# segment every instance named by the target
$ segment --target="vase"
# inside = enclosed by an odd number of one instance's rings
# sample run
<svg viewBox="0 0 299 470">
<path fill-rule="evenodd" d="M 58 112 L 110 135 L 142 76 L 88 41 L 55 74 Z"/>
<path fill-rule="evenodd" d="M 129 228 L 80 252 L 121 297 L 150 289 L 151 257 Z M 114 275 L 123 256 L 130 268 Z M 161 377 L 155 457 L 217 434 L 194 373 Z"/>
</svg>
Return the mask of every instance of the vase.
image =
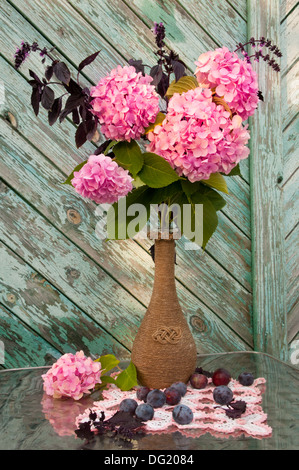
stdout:
<svg viewBox="0 0 299 470">
<path fill-rule="evenodd" d="M 151 299 L 134 341 L 131 358 L 137 370 L 137 377 L 140 384 L 147 387 L 160 389 L 165 388 L 178 381 L 186 383 L 196 367 L 196 347 L 195 342 L 178 300 L 175 281 L 175 241 L 171 233 L 167 239 L 162 239 L 160 233 L 154 244 L 154 255 L 155 267 L 154 284 Z"/>
</svg>

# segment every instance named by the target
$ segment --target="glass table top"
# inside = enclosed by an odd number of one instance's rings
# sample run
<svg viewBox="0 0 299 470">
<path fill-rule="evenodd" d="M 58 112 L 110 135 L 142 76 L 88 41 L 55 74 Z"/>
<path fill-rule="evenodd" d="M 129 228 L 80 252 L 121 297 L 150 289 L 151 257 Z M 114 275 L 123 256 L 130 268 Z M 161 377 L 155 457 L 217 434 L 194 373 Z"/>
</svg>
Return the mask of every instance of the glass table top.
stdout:
<svg viewBox="0 0 299 470">
<path fill-rule="evenodd" d="M 249 371 L 256 377 L 264 377 L 266 381 L 262 404 L 263 411 L 268 415 L 267 423 L 273 430 L 271 437 L 259 439 L 243 435 L 237 437 L 229 436 L 213 435 L 208 432 L 197 437 L 186 437 L 178 431 L 161 435 L 145 434 L 126 441 L 108 436 L 99 436 L 89 442 L 76 436 L 75 431 L 75 418 L 92 405 L 94 401 L 98 401 L 100 392 L 96 391 L 79 401 L 54 399 L 44 394 L 41 375 L 47 371 L 49 367 L 6 370 L 0 371 L 0 450 L 7 450 L 132 450 L 158 451 L 162 450 L 181 451 L 211 450 L 299 450 L 299 370 L 266 354 L 249 352 L 231 352 L 233 353 L 215 354 L 198 356 L 198 367 L 211 371 L 221 367 L 230 371 L 232 377 L 237 377 L 242 371 Z"/>
</svg>

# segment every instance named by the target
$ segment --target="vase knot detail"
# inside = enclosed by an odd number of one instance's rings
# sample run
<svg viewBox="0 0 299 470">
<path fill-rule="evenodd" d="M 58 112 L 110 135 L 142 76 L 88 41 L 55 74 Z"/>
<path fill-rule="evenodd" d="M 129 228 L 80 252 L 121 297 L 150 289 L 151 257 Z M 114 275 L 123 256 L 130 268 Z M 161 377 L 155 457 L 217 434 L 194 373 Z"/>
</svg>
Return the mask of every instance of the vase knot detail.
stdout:
<svg viewBox="0 0 299 470">
<path fill-rule="evenodd" d="M 180 340 L 182 337 L 182 332 L 180 327 L 173 327 L 163 326 L 159 328 L 158 328 L 153 335 L 153 339 L 161 344 L 177 344 Z"/>
</svg>

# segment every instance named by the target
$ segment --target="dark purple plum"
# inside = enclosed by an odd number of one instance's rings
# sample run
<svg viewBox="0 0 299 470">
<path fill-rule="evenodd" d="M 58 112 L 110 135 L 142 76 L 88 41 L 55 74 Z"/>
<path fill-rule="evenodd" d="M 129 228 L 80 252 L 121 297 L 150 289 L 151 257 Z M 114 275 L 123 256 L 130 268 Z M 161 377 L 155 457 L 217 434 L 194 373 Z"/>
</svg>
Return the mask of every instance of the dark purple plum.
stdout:
<svg viewBox="0 0 299 470">
<path fill-rule="evenodd" d="M 192 411 L 188 406 L 181 404 L 174 406 L 174 408 L 172 414 L 174 420 L 179 424 L 184 425 L 188 424 L 192 421 L 194 416 Z"/>
<path fill-rule="evenodd" d="M 138 403 L 133 399 L 128 398 L 123 400 L 122 400 L 121 404 L 120 402 L 119 410 L 122 411 L 133 413 L 135 412 L 135 410 L 138 405 Z"/>
<path fill-rule="evenodd" d="M 185 383 L 181 382 L 175 382 L 169 387 L 176 389 L 180 393 L 182 397 L 186 394 L 187 390 L 187 385 Z"/>
<path fill-rule="evenodd" d="M 181 399 L 181 395 L 179 391 L 174 388 L 170 387 L 169 387 L 165 389 L 164 392 L 166 399 L 166 403 L 169 405 L 176 405 L 179 403 Z"/>
<path fill-rule="evenodd" d="M 228 387 L 224 385 L 220 385 L 215 388 L 213 392 L 213 397 L 216 403 L 220 404 L 221 405 L 226 405 L 231 402 L 233 398 L 233 394 L 232 390 Z"/>
<path fill-rule="evenodd" d="M 214 372 L 212 378 L 213 383 L 215 386 L 226 385 L 230 382 L 231 378 L 231 374 L 225 369 L 224 368 L 220 368 L 215 371 Z"/>
<path fill-rule="evenodd" d="M 137 389 L 136 396 L 138 400 L 146 402 L 146 399 L 148 394 L 150 390 L 151 389 L 145 386 L 142 386 Z"/>
<path fill-rule="evenodd" d="M 145 403 L 138 405 L 135 411 L 135 416 L 144 421 L 147 421 L 152 419 L 154 415 L 154 410 L 152 406 L 146 403 Z"/>
<path fill-rule="evenodd" d="M 166 398 L 164 392 L 158 389 L 154 389 L 149 392 L 146 399 L 146 402 L 154 408 L 159 408 L 163 406 L 166 402 Z"/>
<path fill-rule="evenodd" d="M 238 378 L 239 383 L 245 386 L 249 386 L 253 384 L 254 380 L 254 378 L 252 374 L 248 372 L 244 372 L 240 374 Z"/>
<path fill-rule="evenodd" d="M 193 388 L 197 389 L 201 389 L 205 388 L 208 382 L 208 380 L 206 376 L 202 374 L 196 373 L 195 373 L 191 375 L 190 380 L 190 384 Z"/>
</svg>

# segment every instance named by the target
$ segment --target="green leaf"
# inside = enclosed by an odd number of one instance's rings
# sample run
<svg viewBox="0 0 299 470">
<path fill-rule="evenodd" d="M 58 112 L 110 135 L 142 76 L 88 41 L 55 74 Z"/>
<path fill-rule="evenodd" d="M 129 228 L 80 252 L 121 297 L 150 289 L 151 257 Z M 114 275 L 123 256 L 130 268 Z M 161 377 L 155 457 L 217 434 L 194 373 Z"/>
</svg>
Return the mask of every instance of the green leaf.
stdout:
<svg viewBox="0 0 299 470">
<path fill-rule="evenodd" d="M 135 177 L 141 169 L 143 165 L 143 155 L 139 146 L 135 140 L 131 140 L 131 142 L 123 141 L 116 144 L 113 148 L 113 152 L 115 155 L 115 160 L 119 165 L 125 169 L 129 170 L 130 173 Z"/>
<path fill-rule="evenodd" d="M 169 98 L 173 96 L 176 93 L 182 94 L 183 93 L 188 91 L 188 90 L 197 88 L 199 85 L 197 79 L 193 76 L 182 76 L 177 82 L 173 81 L 170 85 L 167 91 L 165 96 Z"/>
<path fill-rule="evenodd" d="M 137 378 L 137 373 L 135 365 L 131 362 L 130 362 L 129 366 L 118 375 L 115 381 L 115 384 L 123 391 L 127 391 L 132 389 L 133 387 L 138 385 Z"/>
<path fill-rule="evenodd" d="M 132 183 L 135 188 L 138 188 L 145 185 L 145 183 L 141 180 L 139 176 L 138 175 L 136 176 L 135 177 Z"/>
<path fill-rule="evenodd" d="M 87 160 L 83 162 L 76 166 L 72 172 L 68 177 L 63 184 L 67 184 L 72 186 L 71 183 L 71 182 L 74 177 L 74 173 L 75 171 L 79 171 L 87 162 Z"/>
<path fill-rule="evenodd" d="M 226 202 L 224 198 L 216 191 L 211 188 L 205 188 L 204 194 L 210 201 L 213 205 L 216 211 L 218 211 L 222 209 L 226 204 Z"/>
<path fill-rule="evenodd" d="M 174 203 L 175 203 L 179 196 L 182 192 L 182 187 L 181 189 L 180 181 L 177 181 L 167 186 L 160 188 L 158 188 L 153 191 L 152 204 L 155 204 L 166 203 L 170 205 Z"/>
<path fill-rule="evenodd" d="M 159 112 L 156 117 L 156 118 L 155 122 L 150 124 L 145 130 L 144 134 L 146 134 L 154 130 L 154 129 L 157 125 L 161 125 L 165 118 L 166 117 L 164 113 L 160 112 Z"/>
<path fill-rule="evenodd" d="M 187 180 L 181 180 L 181 185 L 184 192 L 187 196 L 190 196 L 201 189 L 202 187 L 202 185 L 200 181 L 192 183 L 190 181 L 186 179 Z"/>
<path fill-rule="evenodd" d="M 120 361 L 113 355 L 111 354 L 107 354 L 109 355 L 104 355 L 98 358 L 96 361 L 101 363 L 102 373 L 103 374 L 104 374 L 112 369 L 118 365 Z"/>
<path fill-rule="evenodd" d="M 114 140 L 110 142 L 109 145 L 108 145 L 103 153 L 105 155 L 107 155 L 110 149 L 115 146 L 118 142 L 119 141 Z"/>
<path fill-rule="evenodd" d="M 141 171 L 138 175 L 143 182 L 148 186 L 152 188 L 160 188 L 168 185 L 180 179 L 180 178 L 170 165 L 165 159 L 160 156 L 153 153 L 143 153 L 144 160 L 144 164 Z"/>
<path fill-rule="evenodd" d="M 224 175 L 227 176 L 242 176 L 241 173 L 240 169 L 240 165 L 238 163 L 231 171 L 228 175 Z"/>
<path fill-rule="evenodd" d="M 211 177 L 207 180 L 202 180 L 202 183 L 206 185 L 228 194 L 228 190 L 226 182 L 224 177 L 219 173 L 213 173 L 209 176 Z"/>
<path fill-rule="evenodd" d="M 197 204 L 203 204 L 203 242 L 202 247 L 205 248 L 209 240 L 215 231 L 217 227 L 218 223 L 218 219 L 216 210 L 213 203 L 211 201 L 207 196 L 207 195 L 197 192 L 190 197 L 192 205 L 193 218 L 195 214 L 194 205 Z"/>
</svg>

